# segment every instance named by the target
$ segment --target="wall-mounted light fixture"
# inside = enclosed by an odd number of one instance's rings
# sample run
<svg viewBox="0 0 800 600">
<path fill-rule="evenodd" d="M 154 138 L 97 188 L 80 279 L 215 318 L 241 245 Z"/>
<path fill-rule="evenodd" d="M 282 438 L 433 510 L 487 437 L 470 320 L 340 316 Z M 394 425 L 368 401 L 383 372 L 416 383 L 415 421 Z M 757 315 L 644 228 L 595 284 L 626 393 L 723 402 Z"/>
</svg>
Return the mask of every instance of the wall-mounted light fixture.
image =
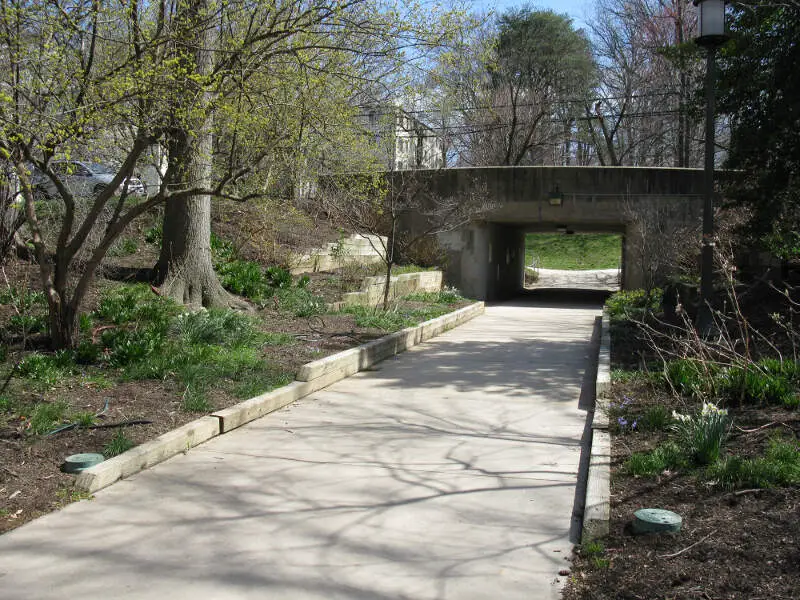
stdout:
<svg viewBox="0 0 800 600">
<path fill-rule="evenodd" d="M 557 184 L 554 189 L 549 193 L 548 197 L 550 206 L 559 206 L 562 204 L 563 196 L 559 189 Z"/>
</svg>

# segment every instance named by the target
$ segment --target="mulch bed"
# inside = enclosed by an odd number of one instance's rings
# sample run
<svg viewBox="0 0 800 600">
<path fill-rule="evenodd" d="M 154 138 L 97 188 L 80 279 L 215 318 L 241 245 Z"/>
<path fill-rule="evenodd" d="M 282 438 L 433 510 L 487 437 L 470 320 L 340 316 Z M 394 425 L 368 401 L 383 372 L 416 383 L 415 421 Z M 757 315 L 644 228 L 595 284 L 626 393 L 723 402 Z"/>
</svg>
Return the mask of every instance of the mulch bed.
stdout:
<svg viewBox="0 0 800 600">
<path fill-rule="evenodd" d="M 82 497 L 71 487 L 75 477 L 60 472 L 59 468 L 65 457 L 74 453 L 100 452 L 120 428 L 76 429 L 38 438 L 28 435 L 25 421 L 5 423 L 0 420 L 0 534 Z M 146 420 L 151 422 L 124 427 L 125 436 L 139 444 L 200 417 L 207 413 L 191 413 L 181 409 L 182 390 L 174 380 L 118 382 L 109 374 L 112 387 L 76 377 L 45 391 L 27 390 L 26 395 L 31 402 L 67 401 L 72 411 L 99 413 L 107 406 L 97 424 L 112 424 L 133 420 Z M 264 357 L 283 371 L 296 372 L 301 365 L 386 335 L 385 331 L 355 327 L 354 316 L 343 314 L 324 315 L 308 318 L 298 318 L 279 310 L 277 306 L 269 305 L 257 312 L 265 330 L 294 335 L 295 343 L 264 347 Z M 11 285 L 38 288 L 38 269 L 21 262 L 6 265 L 4 272 Z M 336 278 L 333 274 L 320 273 L 312 275 L 311 291 L 330 297 L 335 294 Z M 217 390 L 208 396 L 214 410 L 228 407 L 242 400 Z M 86 303 L 86 311 L 96 308 L 99 289 L 116 283 L 99 278 Z M 9 307 L 0 307 L 0 322 L 5 322 L 11 314 Z M 29 340 L 29 348 L 43 345 L 43 340 Z"/>
<path fill-rule="evenodd" d="M 632 452 L 652 449 L 666 434 L 619 433 L 612 437 L 612 503 L 610 535 L 602 541 L 608 563 L 599 565 L 589 557 L 576 553 L 573 570 L 564 596 L 567 600 L 645 599 L 796 600 L 800 597 L 800 491 L 799 487 L 730 491 L 722 490 L 700 481 L 691 474 L 665 472 L 657 478 L 633 477 L 622 472 L 621 467 Z M 742 456 L 756 455 L 776 431 L 796 439 L 800 436 L 800 413 L 779 408 L 731 410 L 735 426 L 726 447 L 727 451 Z M 678 534 L 634 536 L 630 529 L 633 513 L 640 508 L 665 508 L 683 516 L 683 528 Z M 617 399 L 643 392 L 615 383 L 614 394 Z M 746 433 L 739 429 L 752 430 L 767 425 L 762 430 Z"/>
</svg>

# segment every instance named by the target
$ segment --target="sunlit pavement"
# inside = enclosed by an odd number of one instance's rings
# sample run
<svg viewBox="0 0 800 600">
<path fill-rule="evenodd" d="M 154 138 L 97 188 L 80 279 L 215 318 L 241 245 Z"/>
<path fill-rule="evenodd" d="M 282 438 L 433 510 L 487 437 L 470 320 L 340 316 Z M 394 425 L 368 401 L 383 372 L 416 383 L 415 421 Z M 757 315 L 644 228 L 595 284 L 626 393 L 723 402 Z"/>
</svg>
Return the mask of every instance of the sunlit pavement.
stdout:
<svg viewBox="0 0 800 600">
<path fill-rule="evenodd" d="M 615 291 L 620 289 L 620 271 L 616 269 L 576 270 L 536 269 L 538 276 L 538 281 L 530 287 L 535 288 L 560 289 L 578 289 Z"/>
<path fill-rule="evenodd" d="M 75 504 L 0 537 L 0 599 L 150 598 L 269 599 L 533 599 L 558 597 L 578 525 L 581 494 L 575 492 L 588 406 L 592 379 L 591 341 L 600 303 L 565 304 L 527 300 L 487 308 L 486 315 L 417 348 L 160 465 L 98 493 L 94 500 Z"/>
</svg>

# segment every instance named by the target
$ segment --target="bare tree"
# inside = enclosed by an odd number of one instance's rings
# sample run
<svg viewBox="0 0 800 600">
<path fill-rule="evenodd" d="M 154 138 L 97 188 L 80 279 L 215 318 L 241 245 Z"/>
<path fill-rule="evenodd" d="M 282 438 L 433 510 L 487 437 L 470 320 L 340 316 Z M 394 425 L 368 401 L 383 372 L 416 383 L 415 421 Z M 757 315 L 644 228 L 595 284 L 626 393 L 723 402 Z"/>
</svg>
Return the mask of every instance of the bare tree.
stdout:
<svg viewBox="0 0 800 600">
<path fill-rule="evenodd" d="M 594 52 L 599 70 L 599 80 L 596 98 L 585 105 L 585 119 L 601 165 L 671 166 L 682 167 L 695 166 L 701 160 L 700 124 L 691 109 L 691 100 L 701 84 L 700 52 L 692 41 L 696 28 L 696 19 L 683 0 L 598 0 L 594 19 L 589 24 Z"/>
<path fill-rule="evenodd" d="M 331 218 L 333 222 L 342 224 L 359 233 L 367 236 L 374 250 L 381 255 L 385 269 L 383 309 L 389 308 L 392 268 L 399 258 L 424 241 L 429 240 L 438 234 L 455 230 L 480 217 L 494 208 L 485 189 L 477 185 L 469 185 L 457 193 L 443 195 L 432 191 L 429 176 L 423 171 L 398 171 L 393 173 L 329 178 L 320 188 L 318 200 L 321 207 Z"/>
</svg>

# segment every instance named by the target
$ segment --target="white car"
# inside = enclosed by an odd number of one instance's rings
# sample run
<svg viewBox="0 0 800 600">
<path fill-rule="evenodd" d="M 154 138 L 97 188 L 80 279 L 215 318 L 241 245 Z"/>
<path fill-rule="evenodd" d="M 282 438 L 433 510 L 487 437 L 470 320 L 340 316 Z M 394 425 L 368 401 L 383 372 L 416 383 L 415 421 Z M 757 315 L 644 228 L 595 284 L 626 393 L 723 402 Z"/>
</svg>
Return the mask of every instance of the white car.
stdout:
<svg viewBox="0 0 800 600">
<path fill-rule="evenodd" d="M 71 193 L 78 197 L 89 197 L 97 195 L 106 189 L 116 175 L 116 170 L 97 163 L 81 161 L 52 161 L 49 165 Z M 32 179 L 35 194 L 48 198 L 58 198 L 59 194 L 55 185 L 47 176 L 35 170 Z M 131 177 L 127 179 L 127 194 L 133 196 L 146 196 L 146 188 L 139 178 Z M 116 193 L 122 193 L 124 185 L 120 185 Z"/>
</svg>

